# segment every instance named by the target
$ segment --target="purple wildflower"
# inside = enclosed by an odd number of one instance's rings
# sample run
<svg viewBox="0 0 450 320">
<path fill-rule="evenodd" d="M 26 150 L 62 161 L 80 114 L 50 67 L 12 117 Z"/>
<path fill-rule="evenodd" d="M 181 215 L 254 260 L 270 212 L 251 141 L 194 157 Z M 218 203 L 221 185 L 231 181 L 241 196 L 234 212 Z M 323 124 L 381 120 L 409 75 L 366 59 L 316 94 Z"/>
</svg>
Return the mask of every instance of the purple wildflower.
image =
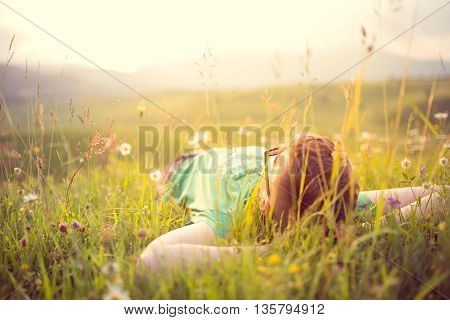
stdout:
<svg viewBox="0 0 450 320">
<path fill-rule="evenodd" d="M 401 206 L 401 202 L 398 199 L 389 197 L 387 200 L 388 205 L 392 208 L 399 208 Z"/>
<path fill-rule="evenodd" d="M 59 225 L 59 231 L 64 234 L 67 233 L 67 224 L 65 222 L 61 222 Z"/>
<path fill-rule="evenodd" d="M 25 236 L 23 237 L 19 240 L 19 242 L 24 249 L 27 245 L 27 239 Z"/>
<path fill-rule="evenodd" d="M 81 224 L 77 221 L 75 219 L 72 223 L 72 227 L 76 229 L 80 229 L 81 228 Z"/>
<path fill-rule="evenodd" d="M 420 175 L 423 176 L 426 174 L 427 170 L 425 166 L 422 166 L 420 170 Z"/>
</svg>

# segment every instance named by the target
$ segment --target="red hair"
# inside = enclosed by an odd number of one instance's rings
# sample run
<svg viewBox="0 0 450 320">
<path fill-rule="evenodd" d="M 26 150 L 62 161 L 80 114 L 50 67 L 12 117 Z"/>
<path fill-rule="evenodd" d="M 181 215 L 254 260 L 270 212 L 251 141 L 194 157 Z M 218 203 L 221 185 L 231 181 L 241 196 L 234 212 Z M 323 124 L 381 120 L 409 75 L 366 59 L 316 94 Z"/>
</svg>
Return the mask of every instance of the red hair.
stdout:
<svg viewBox="0 0 450 320">
<path fill-rule="evenodd" d="M 354 209 L 359 189 L 353 178 L 351 165 L 346 155 L 338 149 L 330 139 L 316 136 L 305 136 L 296 140 L 295 144 L 285 151 L 290 153 L 289 158 L 289 163 L 283 168 L 278 185 L 274 186 L 276 190 L 272 216 L 281 226 L 282 231 L 287 225 L 290 219 L 297 218 L 307 212 L 321 210 L 326 201 L 334 211 L 335 222 L 345 219 L 346 211 Z"/>
</svg>

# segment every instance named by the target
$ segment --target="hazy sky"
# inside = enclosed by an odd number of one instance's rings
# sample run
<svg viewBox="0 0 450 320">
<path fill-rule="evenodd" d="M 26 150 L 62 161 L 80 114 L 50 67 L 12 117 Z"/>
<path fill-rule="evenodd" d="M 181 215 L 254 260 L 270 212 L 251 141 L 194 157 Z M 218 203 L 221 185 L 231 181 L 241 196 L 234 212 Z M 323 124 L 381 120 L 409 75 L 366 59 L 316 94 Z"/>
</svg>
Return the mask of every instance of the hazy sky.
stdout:
<svg viewBox="0 0 450 320">
<path fill-rule="evenodd" d="M 133 71 L 148 65 L 173 62 L 200 57 L 209 45 L 217 55 L 266 52 L 303 52 L 307 42 L 316 50 L 333 50 L 336 46 L 352 48 L 360 45 L 361 37 L 360 25 L 365 25 L 369 36 L 378 29 L 377 45 L 383 43 L 412 24 L 416 6 L 418 19 L 434 10 L 448 0 L 418 1 L 403 1 L 307 0 L 259 0 L 255 1 L 235 0 L 157 0 L 129 0 L 125 1 L 97 0 L 56 1 L 52 0 L 0 0 L 0 60 L 4 62 L 10 37 L 16 33 L 14 49 L 16 63 L 23 63 L 26 57 L 30 63 L 62 63 L 66 57 L 73 63 L 86 63 L 75 54 L 21 18 L 1 4 L 4 2 L 60 39 L 104 67 L 121 71 Z M 450 58 L 449 39 L 450 4 L 444 9 L 416 28 L 411 53 L 415 59 L 436 59 L 440 53 L 446 59 Z M 388 47 L 386 51 L 404 54 L 409 37 L 403 37 Z M 381 21 L 379 25 L 373 9 L 381 5 Z"/>
</svg>

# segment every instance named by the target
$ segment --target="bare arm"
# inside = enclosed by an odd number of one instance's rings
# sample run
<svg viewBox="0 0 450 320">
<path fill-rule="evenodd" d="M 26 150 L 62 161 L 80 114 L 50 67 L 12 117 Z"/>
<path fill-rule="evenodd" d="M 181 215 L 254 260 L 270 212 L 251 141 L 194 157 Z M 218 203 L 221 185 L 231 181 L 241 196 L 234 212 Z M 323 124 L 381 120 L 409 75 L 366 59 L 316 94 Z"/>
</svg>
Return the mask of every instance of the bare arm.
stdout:
<svg viewBox="0 0 450 320">
<path fill-rule="evenodd" d="M 400 207 L 407 206 L 419 200 L 420 198 L 425 197 L 433 193 L 436 193 L 442 191 L 442 186 L 433 186 L 429 188 L 419 187 L 412 187 L 377 190 L 361 192 L 365 195 L 374 203 L 379 204 L 381 200 L 383 203 L 383 210 L 386 211 L 393 208 L 389 208 L 388 199 L 391 198 L 396 199 L 400 201 Z"/>
<path fill-rule="evenodd" d="M 152 241 L 140 255 L 139 264 L 144 267 L 154 272 L 158 272 L 179 267 L 187 267 L 194 264 L 208 263 L 212 261 L 217 261 L 224 255 L 236 255 L 244 251 L 257 252 L 259 255 L 267 250 L 267 246 L 232 247 L 215 246 L 215 236 L 213 230 L 205 222 L 200 222 L 174 230 Z"/>
<path fill-rule="evenodd" d="M 399 200 L 401 217 L 398 217 L 399 221 L 403 218 L 408 217 L 411 213 L 415 213 L 419 217 L 423 217 L 429 214 L 443 212 L 446 205 L 446 200 L 443 194 L 443 186 L 432 186 L 428 188 L 420 187 L 414 187 L 378 190 L 363 192 L 370 200 L 376 204 L 383 202 L 383 211 L 388 212 L 393 209 L 389 205 L 388 199 L 391 198 Z"/>
</svg>

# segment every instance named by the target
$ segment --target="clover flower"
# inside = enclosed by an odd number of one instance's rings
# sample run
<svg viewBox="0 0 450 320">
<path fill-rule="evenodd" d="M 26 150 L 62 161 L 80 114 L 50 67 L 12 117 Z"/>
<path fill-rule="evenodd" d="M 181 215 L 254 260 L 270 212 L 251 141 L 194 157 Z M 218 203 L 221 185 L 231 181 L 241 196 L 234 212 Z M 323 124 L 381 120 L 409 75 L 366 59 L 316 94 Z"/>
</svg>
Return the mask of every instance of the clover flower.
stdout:
<svg viewBox="0 0 450 320">
<path fill-rule="evenodd" d="M 67 233 L 67 223 L 63 222 L 61 222 L 58 227 L 59 231 L 63 234 Z"/>
<path fill-rule="evenodd" d="M 74 220 L 71 225 L 72 225 L 72 227 L 76 229 L 80 229 L 81 228 L 81 224 L 76 220 Z"/>
</svg>

